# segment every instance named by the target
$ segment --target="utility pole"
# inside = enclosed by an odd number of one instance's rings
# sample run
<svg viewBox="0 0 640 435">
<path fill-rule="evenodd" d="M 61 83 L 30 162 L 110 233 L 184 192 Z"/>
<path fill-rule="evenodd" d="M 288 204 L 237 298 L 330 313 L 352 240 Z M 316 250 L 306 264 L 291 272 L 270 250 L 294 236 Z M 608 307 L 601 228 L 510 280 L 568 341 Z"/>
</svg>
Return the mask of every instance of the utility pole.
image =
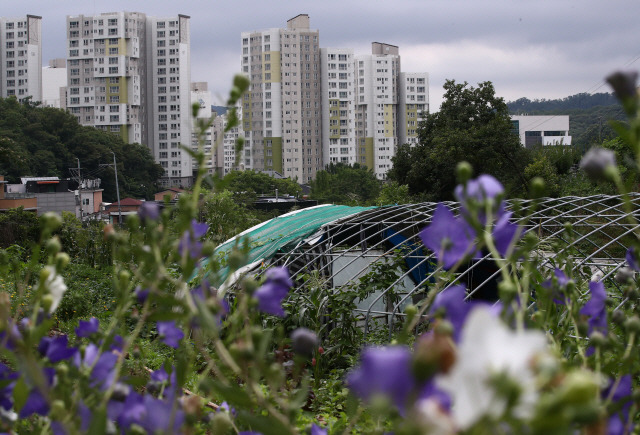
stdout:
<svg viewBox="0 0 640 435">
<path fill-rule="evenodd" d="M 72 174 L 74 179 L 77 181 L 78 185 L 78 192 L 80 207 L 79 212 L 80 210 L 80 215 L 79 217 L 82 223 L 83 219 L 82 194 L 81 195 L 82 190 L 82 186 L 81 169 L 79 158 L 77 158 L 78 165 L 77 168 L 69 168 L 69 169 Z"/>
<path fill-rule="evenodd" d="M 118 205 L 119 219 L 119 224 L 122 224 L 122 215 L 120 199 L 118 181 L 117 166 L 115 153 L 113 152 L 112 151 L 114 162 L 113 164 L 115 172 L 116 189 Z"/>
<path fill-rule="evenodd" d="M 78 166 L 78 177 L 79 181 L 78 188 L 78 192 L 80 203 L 80 220 L 82 223 L 83 219 L 83 200 L 81 192 L 82 192 L 82 185 L 81 170 L 79 158 L 77 158 Z"/>
<path fill-rule="evenodd" d="M 113 166 L 115 173 L 116 190 L 118 206 L 118 211 L 119 215 L 118 222 L 120 224 L 122 224 L 122 213 L 120 199 L 119 190 L 118 179 L 117 166 L 115 152 L 112 152 L 113 156 L 113 164 L 100 164 L 101 167 L 112 166 Z"/>
</svg>

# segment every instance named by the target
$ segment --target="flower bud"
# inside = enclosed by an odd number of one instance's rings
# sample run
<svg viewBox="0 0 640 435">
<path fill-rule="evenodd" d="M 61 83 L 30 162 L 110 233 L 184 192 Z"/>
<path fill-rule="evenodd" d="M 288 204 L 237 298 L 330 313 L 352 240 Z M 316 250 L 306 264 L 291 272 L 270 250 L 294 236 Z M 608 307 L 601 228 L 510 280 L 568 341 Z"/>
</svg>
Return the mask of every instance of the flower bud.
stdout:
<svg viewBox="0 0 640 435">
<path fill-rule="evenodd" d="M 599 331 L 596 331 L 592 332 L 589 338 L 592 345 L 595 347 L 601 348 L 607 344 L 607 337 L 600 332 Z"/>
<path fill-rule="evenodd" d="M 63 222 L 61 216 L 54 212 L 48 212 L 41 216 L 44 229 L 51 232 L 56 230 L 61 227 Z"/>
<path fill-rule="evenodd" d="M 631 333 L 636 333 L 640 332 L 640 318 L 637 318 L 639 317 L 635 315 L 628 319 L 627 319 L 624 325 L 626 330 Z"/>
<path fill-rule="evenodd" d="M 450 336 L 434 333 L 423 334 L 416 343 L 413 361 L 413 372 L 415 377 L 420 380 L 426 380 L 432 377 L 437 373 L 448 373 L 455 361 L 455 352 L 452 341 Z"/>
<path fill-rule="evenodd" d="M 561 391 L 562 401 L 569 404 L 584 404 L 590 402 L 596 397 L 598 390 L 598 385 L 594 376 L 593 373 L 583 370 L 577 370 L 568 373 L 563 382 Z"/>
<path fill-rule="evenodd" d="M 45 247 L 47 253 L 51 255 L 55 255 L 56 254 L 61 250 L 61 245 L 60 240 L 58 236 L 55 236 L 48 240 L 47 241 Z"/>
<path fill-rule="evenodd" d="M 68 413 L 67 407 L 66 407 L 65 403 L 61 400 L 54 400 L 51 405 L 51 409 L 50 413 L 53 418 L 59 419 L 63 419 Z"/>
<path fill-rule="evenodd" d="M 611 85 L 618 99 L 623 100 L 630 98 L 633 98 L 637 95 L 636 84 L 638 72 L 634 71 L 617 71 L 606 77 L 606 81 Z"/>
<path fill-rule="evenodd" d="M 54 300 L 53 296 L 50 294 L 45 294 L 41 299 L 41 304 L 44 309 L 46 312 L 50 312 L 52 305 L 53 307 Z"/>
<path fill-rule="evenodd" d="M 70 257 L 67 253 L 61 252 L 56 255 L 55 259 L 56 265 L 56 269 L 59 271 L 63 269 L 68 265 L 70 261 Z"/>
<path fill-rule="evenodd" d="M 623 284 L 627 283 L 632 280 L 634 279 L 635 273 L 631 268 L 627 267 L 622 267 L 617 271 L 615 276 L 614 278 L 618 283 Z"/>
<path fill-rule="evenodd" d="M 44 268 L 40 270 L 40 280 L 41 282 L 45 282 L 49 277 L 52 272 L 52 269 L 48 267 L 44 267 Z"/>
<path fill-rule="evenodd" d="M 517 294 L 517 288 L 513 282 L 505 280 L 502 280 L 498 285 L 499 294 L 500 298 L 503 302 L 508 303 L 514 299 Z"/>
<path fill-rule="evenodd" d="M 616 166 L 615 155 L 613 151 L 598 147 L 593 147 L 582 157 L 580 164 L 580 168 L 584 170 L 587 174 L 589 176 L 596 179 L 600 179 L 605 178 L 607 169 Z"/>
<path fill-rule="evenodd" d="M 538 198 L 542 197 L 545 193 L 546 189 L 546 186 L 544 180 L 540 177 L 534 177 L 530 182 L 530 192 L 532 197 L 534 198 Z"/>
<path fill-rule="evenodd" d="M 291 333 L 292 347 L 293 351 L 300 355 L 307 357 L 311 357 L 318 344 L 318 338 L 316 333 L 306 328 L 298 328 Z"/>
<path fill-rule="evenodd" d="M 619 310 L 614 310 L 612 314 L 612 320 L 615 324 L 619 325 L 623 325 L 626 319 L 626 315 L 623 311 Z"/>
<path fill-rule="evenodd" d="M 467 161 L 462 161 L 457 164 L 456 169 L 457 178 L 459 184 L 464 184 L 473 176 L 473 171 L 472 166 Z"/>
</svg>

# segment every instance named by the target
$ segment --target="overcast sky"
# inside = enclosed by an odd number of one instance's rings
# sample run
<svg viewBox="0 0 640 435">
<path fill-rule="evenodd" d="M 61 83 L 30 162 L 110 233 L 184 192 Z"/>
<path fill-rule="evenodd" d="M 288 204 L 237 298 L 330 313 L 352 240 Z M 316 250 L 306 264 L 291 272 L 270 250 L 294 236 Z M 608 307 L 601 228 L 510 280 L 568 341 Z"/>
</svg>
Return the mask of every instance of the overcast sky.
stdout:
<svg viewBox="0 0 640 435">
<path fill-rule="evenodd" d="M 610 92 L 602 78 L 616 69 L 638 69 L 640 65 L 640 0 L 396 0 L 383 2 L 376 0 L 133 0 L 0 0 L 0 15 L 11 17 L 33 14 L 43 16 L 43 66 L 50 58 L 65 57 L 65 20 L 67 15 L 88 15 L 117 11 L 136 11 L 157 16 L 171 16 L 179 13 L 191 16 L 191 81 L 208 81 L 216 105 L 223 103 L 233 76 L 240 69 L 240 32 L 285 27 L 288 19 L 302 13 L 310 15 L 311 28 L 320 30 L 320 46 L 353 48 L 356 54 L 369 54 L 372 41 L 384 42 L 399 46 L 403 72 L 429 72 L 431 110 L 435 112 L 441 103 L 445 78 L 474 85 L 483 81 L 492 81 L 498 95 L 509 101 L 522 97 L 545 99 L 560 98 L 582 92 Z"/>
</svg>

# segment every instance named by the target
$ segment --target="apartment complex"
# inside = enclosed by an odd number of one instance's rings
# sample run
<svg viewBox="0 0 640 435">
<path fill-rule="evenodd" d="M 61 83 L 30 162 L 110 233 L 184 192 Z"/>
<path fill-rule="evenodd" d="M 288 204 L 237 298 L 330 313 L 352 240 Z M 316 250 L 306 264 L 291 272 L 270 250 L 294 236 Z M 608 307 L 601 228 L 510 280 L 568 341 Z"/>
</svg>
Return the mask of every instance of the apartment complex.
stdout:
<svg viewBox="0 0 640 435">
<path fill-rule="evenodd" d="M 242 101 L 242 127 L 246 140 L 245 150 L 241 161 L 246 169 L 273 170 L 302 182 L 310 181 L 322 167 L 320 61 L 319 32 L 310 28 L 309 15 L 301 14 L 289 20 L 286 28 L 242 33 L 242 71 L 250 78 L 251 86 Z"/>
<path fill-rule="evenodd" d="M 25 17 L 15 18 L 8 18 L 0 17 L 0 97 L 4 98 L 15 95 L 20 100 L 29 97 L 35 102 L 42 101 L 42 49 L 41 16 L 27 15 Z"/>
<path fill-rule="evenodd" d="M 200 131 L 198 124 L 202 122 L 206 122 L 212 118 L 217 116 L 216 112 L 212 111 L 212 100 L 211 93 L 208 89 L 208 82 L 195 82 L 191 84 L 191 97 L 192 104 L 198 103 L 199 107 L 197 118 L 194 121 L 191 143 L 191 147 L 194 152 L 197 151 L 200 145 L 198 141 L 202 140 L 202 144 L 205 155 L 205 166 L 208 174 L 212 174 L 216 171 L 217 150 L 214 145 L 218 136 L 213 124 L 204 131 L 201 138 L 199 137 Z M 198 169 L 197 163 L 194 159 L 193 164 L 193 170 L 195 173 Z"/>
<path fill-rule="evenodd" d="M 114 12 L 91 16 L 67 16 L 68 59 L 67 64 L 67 110 L 76 116 L 80 123 L 118 134 L 128 143 L 143 143 L 149 147 L 155 159 L 166 170 L 161 182 L 164 186 L 189 186 L 192 181 L 192 158 L 180 150 L 180 143 L 190 144 L 192 125 L 190 121 L 190 40 L 189 17 L 182 15 L 166 18 L 149 17 L 139 12 Z"/>
<path fill-rule="evenodd" d="M 401 73 L 399 47 L 374 41 L 371 54 L 356 56 L 351 48 L 319 48 L 319 31 L 310 29 L 309 15 L 302 14 L 288 20 L 287 28 L 242 33 L 242 71 L 250 78 L 251 88 L 243 100 L 243 112 L 242 127 L 248 140 L 243 158 L 245 167 L 263 170 L 275 170 L 300 182 L 309 182 L 318 170 L 331 163 L 362 164 L 373 170 L 378 178 L 383 179 L 391 166 L 391 160 L 400 144 L 417 142 L 417 124 L 422 114 L 428 111 L 428 73 Z"/>
</svg>

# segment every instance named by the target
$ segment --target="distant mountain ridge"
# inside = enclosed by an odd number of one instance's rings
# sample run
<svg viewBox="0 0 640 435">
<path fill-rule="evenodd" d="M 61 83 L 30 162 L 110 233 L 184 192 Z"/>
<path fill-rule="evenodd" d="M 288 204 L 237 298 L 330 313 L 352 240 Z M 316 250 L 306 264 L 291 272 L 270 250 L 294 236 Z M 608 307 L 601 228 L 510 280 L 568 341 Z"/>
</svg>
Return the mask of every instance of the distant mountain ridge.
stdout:
<svg viewBox="0 0 640 435">
<path fill-rule="evenodd" d="M 580 93 L 560 99 L 542 99 L 530 100 L 524 97 L 512 102 L 507 102 L 507 106 L 511 114 L 527 114 L 531 115 L 538 114 L 544 114 L 561 113 L 558 111 L 565 111 L 575 109 L 590 109 L 597 106 L 604 106 L 619 105 L 618 101 L 614 95 L 610 93 L 598 93 L 594 94 Z"/>
<path fill-rule="evenodd" d="M 582 93 L 559 99 L 530 100 L 524 97 L 514 101 L 506 103 L 510 113 L 514 115 L 570 115 L 570 129 L 569 133 L 572 137 L 572 144 L 579 147 L 586 149 L 595 144 L 599 144 L 617 136 L 609 124 L 608 120 L 625 120 L 626 116 L 622 107 L 614 95 L 610 93 L 599 93 L 593 94 Z"/>
</svg>

